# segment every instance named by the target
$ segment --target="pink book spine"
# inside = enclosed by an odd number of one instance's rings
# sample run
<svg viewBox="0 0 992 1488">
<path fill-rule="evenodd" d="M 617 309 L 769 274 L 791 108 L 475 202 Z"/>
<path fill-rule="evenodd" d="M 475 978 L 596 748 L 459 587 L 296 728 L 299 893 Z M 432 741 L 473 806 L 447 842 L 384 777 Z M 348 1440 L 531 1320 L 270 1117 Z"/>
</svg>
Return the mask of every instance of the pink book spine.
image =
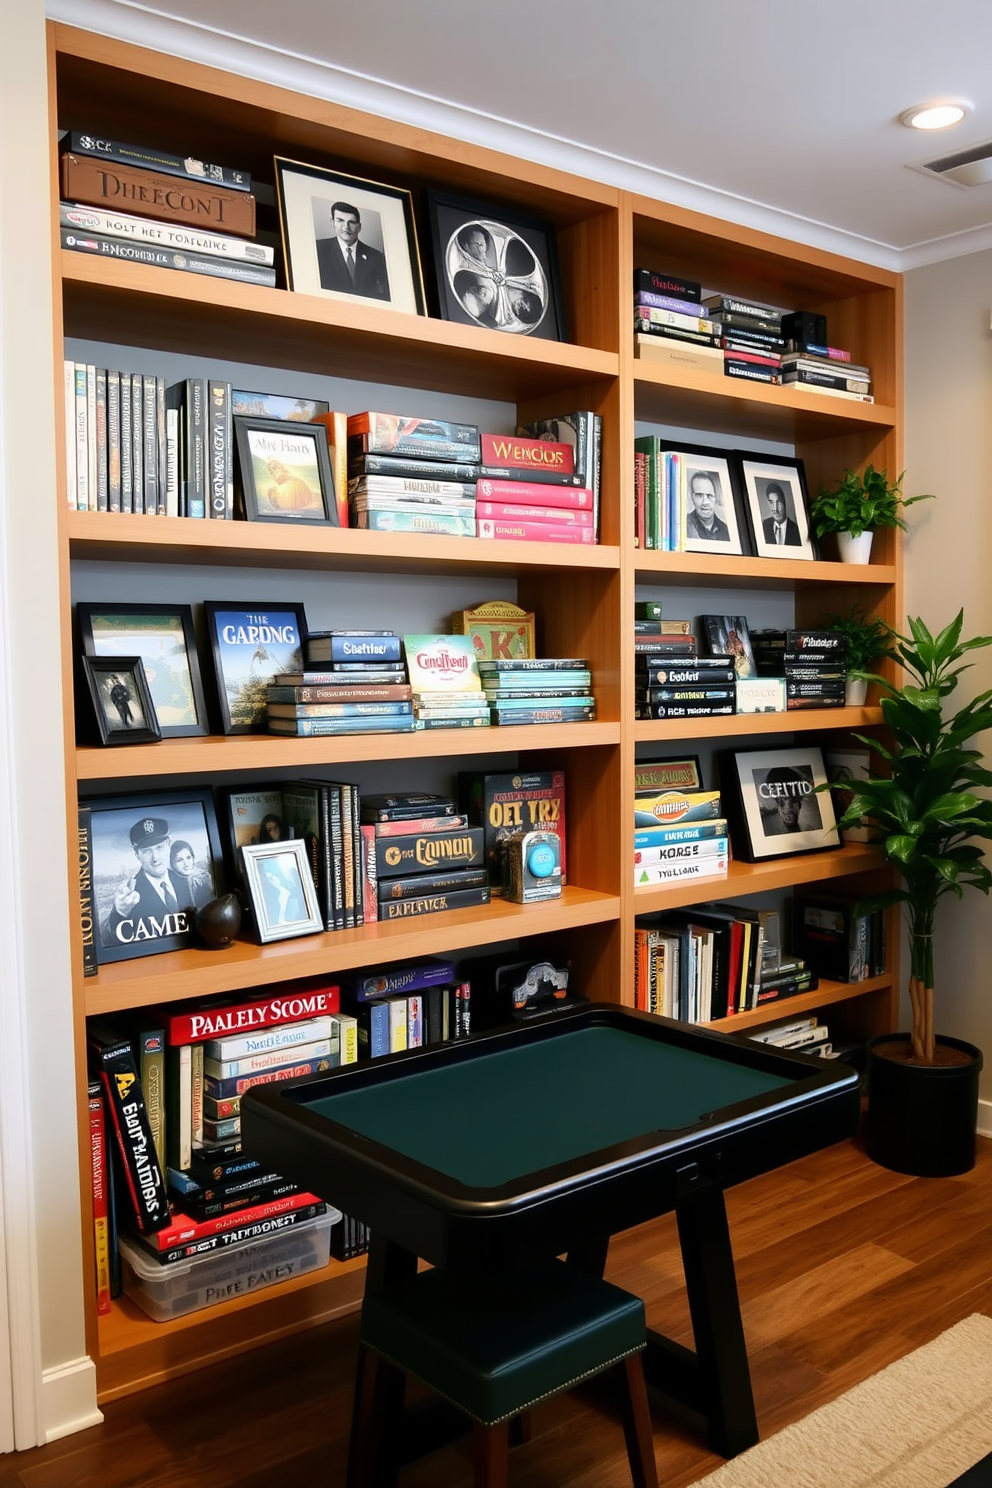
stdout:
<svg viewBox="0 0 992 1488">
<path fill-rule="evenodd" d="M 570 487 L 521 481 L 482 478 L 477 482 L 476 491 L 477 500 L 519 503 L 530 503 L 544 507 L 558 507 L 592 511 L 594 507 L 594 494 L 589 488 Z"/>
<path fill-rule="evenodd" d="M 593 524 L 593 514 L 591 510 L 575 510 L 567 508 L 552 508 L 542 505 L 523 505 L 500 501 L 481 501 L 477 499 L 476 508 L 477 517 L 557 524 L 591 528 Z"/>
<path fill-rule="evenodd" d="M 592 528 L 546 523 L 498 520 L 484 518 L 477 521 L 478 536 L 483 539 L 544 541 L 554 543 L 596 543 L 595 533 Z"/>
<path fill-rule="evenodd" d="M 377 880 L 376 869 L 376 826 L 363 824 L 361 828 L 362 844 L 362 871 L 361 876 L 363 903 L 363 923 L 372 923 L 378 920 Z"/>
</svg>

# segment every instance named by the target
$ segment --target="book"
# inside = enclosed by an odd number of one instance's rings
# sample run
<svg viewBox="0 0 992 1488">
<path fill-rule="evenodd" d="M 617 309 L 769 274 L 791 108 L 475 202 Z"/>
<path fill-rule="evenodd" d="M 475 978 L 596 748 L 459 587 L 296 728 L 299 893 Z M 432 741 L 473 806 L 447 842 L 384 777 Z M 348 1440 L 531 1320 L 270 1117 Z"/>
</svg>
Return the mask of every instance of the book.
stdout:
<svg viewBox="0 0 992 1488">
<path fill-rule="evenodd" d="M 398 663 L 401 659 L 400 637 L 392 631 L 328 631 L 310 633 L 306 642 L 308 662 L 325 662 Z"/>
<path fill-rule="evenodd" d="M 602 416 L 590 410 L 579 410 L 542 419 L 520 426 L 516 432 L 522 435 L 573 445 L 573 472 L 581 486 L 592 493 L 592 505 L 595 524 L 598 528 L 601 482 Z M 543 503 L 549 505 L 559 504 L 557 498 Z"/>
<path fill-rule="evenodd" d="M 232 520 L 234 515 L 233 444 L 233 425 L 231 411 L 231 389 L 229 383 L 210 379 L 207 385 L 207 426 L 205 436 L 205 456 L 208 516 L 214 519 Z"/>
<path fill-rule="evenodd" d="M 285 1046 L 255 1052 L 229 1060 L 220 1060 L 208 1057 L 204 1059 L 204 1077 L 214 1080 L 222 1080 L 259 1073 L 284 1065 L 290 1058 L 298 1061 L 327 1058 L 338 1049 L 338 1033 L 336 1024 L 332 1018 L 330 1034 L 326 1037 L 307 1043 L 292 1046 L 288 1054 Z"/>
<path fill-rule="evenodd" d="M 427 833 L 380 839 L 376 844 L 376 872 L 378 881 L 388 878 L 404 876 L 419 869 L 435 870 L 442 865 L 448 868 L 474 867 L 484 861 L 484 833 L 480 827 L 467 827 L 451 832 L 432 831 Z M 379 901 L 380 917 L 382 908 L 382 893 L 380 889 Z"/>
<path fill-rule="evenodd" d="M 361 796 L 360 815 L 362 823 L 394 822 L 413 819 L 427 813 L 433 817 L 444 816 L 455 816 L 457 812 L 454 800 L 449 797 L 429 792 L 417 792 L 404 794 L 365 794 Z"/>
<path fill-rule="evenodd" d="M 482 433 L 481 438 L 481 453 L 483 470 L 505 467 L 521 471 L 536 471 L 575 478 L 569 484 L 584 484 L 575 476 L 575 450 L 573 444 L 515 435 L 499 435 Z"/>
<path fill-rule="evenodd" d="M 454 976 L 454 962 L 444 958 L 435 958 L 425 961 L 399 964 L 379 970 L 367 971 L 343 979 L 342 986 L 351 1003 L 364 1003 L 400 993 L 407 994 L 423 991 L 430 987 L 444 985 L 451 982 Z"/>
<path fill-rule="evenodd" d="M 168 1044 L 196 1043 L 299 1022 L 337 1013 L 341 1003 L 338 982 L 320 974 L 243 1002 L 236 997 L 209 999 L 189 1005 L 180 1004 L 158 1010 Z"/>
<path fill-rule="evenodd" d="M 120 1161 L 130 1216 L 141 1234 L 152 1234 L 170 1224 L 170 1215 L 163 1173 L 156 1155 L 150 1126 L 130 1041 L 105 1024 L 90 1021 L 87 1030 L 89 1056 L 100 1079 Z"/>
<path fill-rule="evenodd" d="M 276 1025 L 253 1032 L 234 1034 L 220 1038 L 212 1038 L 204 1042 L 204 1060 L 223 1062 L 242 1059 L 248 1056 L 278 1049 L 287 1050 L 329 1038 L 331 1031 L 330 1015 L 326 1014 L 295 1022 Z M 289 1052 L 287 1062 L 294 1057 Z"/>
<path fill-rule="evenodd" d="M 380 702 L 342 702 L 287 703 L 267 702 L 267 715 L 269 719 L 346 718 L 404 717 L 412 714 L 414 705 L 409 701 L 384 701 Z"/>
<path fill-rule="evenodd" d="M 60 205 L 60 225 L 67 229 L 85 232 L 96 232 L 111 238 L 128 239 L 176 251 L 246 262 L 271 268 L 274 264 L 275 248 L 241 238 L 203 231 L 197 228 L 63 201 Z M 288 415 L 259 412 L 262 417 L 283 417 Z"/>
<path fill-rule="evenodd" d="M 385 899 L 380 895 L 379 910 L 380 919 L 388 921 L 455 909 L 485 905 L 490 902 L 490 887 L 486 886 L 443 892 L 415 898 L 407 898 L 396 901 Z"/>
<path fill-rule="evenodd" d="M 857 912 L 857 899 L 851 896 L 814 894 L 796 891 L 793 902 L 793 945 L 795 952 L 805 960 L 811 970 L 819 976 L 843 983 L 859 983 L 870 975 L 870 914 Z"/>
<path fill-rule="evenodd" d="M 408 877 L 384 878 L 379 887 L 379 906 L 391 901 L 449 892 L 454 890 L 483 887 L 487 882 L 486 869 L 482 866 L 435 873 L 423 872 Z"/>
<path fill-rule="evenodd" d="M 133 240 L 107 236 L 89 231 L 61 228 L 61 246 L 69 250 L 166 269 L 272 287 L 277 283 L 275 269 L 236 261 L 232 259 L 189 253 Z M 174 220 L 182 222 L 195 222 L 196 218 L 180 217 Z M 141 204 L 149 211 L 152 204 L 146 198 Z"/>
<path fill-rule="evenodd" d="M 78 887 L 80 923 L 84 977 L 97 976 L 98 970 L 95 936 L 95 924 L 92 845 L 90 807 L 81 803 L 77 809 Z"/>
<path fill-rule="evenodd" d="M 355 509 L 352 525 L 359 529 L 403 533 L 430 533 L 460 537 L 474 537 L 476 524 L 475 511 L 447 511 L 436 508 L 421 508 L 411 506 L 398 510 L 379 510 Z"/>
<path fill-rule="evenodd" d="M 410 684 L 415 694 L 422 690 L 438 692 L 468 693 L 481 691 L 480 673 L 472 636 L 449 636 L 434 634 L 403 635 L 403 644 Z"/>
<path fill-rule="evenodd" d="M 365 412 L 349 416 L 347 423 L 348 453 L 349 462 L 369 454 L 408 455 L 418 459 L 478 462 L 481 456 L 480 436 L 477 426 L 416 417 L 372 412 Z"/>
<path fill-rule="evenodd" d="M 348 477 L 378 476 L 392 476 L 464 483 L 473 483 L 477 480 L 479 467 L 476 462 L 458 460 L 448 461 L 421 459 L 410 456 L 395 456 L 370 453 L 347 460 Z"/>
<path fill-rule="evenodd" d="M 111 1310 L 110 1244 L 108 1216 L 109 1201 L 108 1180 L 108 1148 L 104 1104 L 100 1080 L 91 1080 L 88 1085 L 88 1100 L 94 1244 L 94 1261 L 98 1316 L 109 1314 Z"/>
<path fill-rule="evenodd" d="M 543 526 L 550 524 L 594 528 L 594 520 L 592 510 L 575 510 L 535 505 L 527 505 L 506 501 L 477 501 L 476 506 L 476 519 L 488 519 L 502 523 L 531 523 Z"/>
<path fill-rule="evenodd" d="M 564 544 L 592 544 L 596 542 L 595 530 L 591 527 L 581 527 L 570 523 L 526 521 L 483 517 L 477 519 L 477 537 L 488 540 L 534 541 Z"/>
<path fill-rule="evenodd" d="M 354 476 L 348 480 L 347 489 L 350 498 L 379 495 L 398 498 L 409 497 L 452 498 L 457 502 L 474 501 L 476 493 L 476 482 L 459 482 L 421 477 L 374 475 Z"/>
<path fill-rule="evenodd" d="M 723 352 L 720 347 L 693 343 L 686 340 L 662 337 L 640 333 L 635 335 L 635 355 L 639 358 L 692 372 L 713 373 L 722 371 Z"/>
<path fill-rule="evenodd" d="M 339 1064 L 339 1054 L 335 1051 L 327 1055 L 304 1058 L 285 1057 L 282 1065 L 251 1074 L 234 1076 L 224 1079 L 217 1079 L 212 1076 L 204 1075 L 204 1098 L 220 1099 L 239 1096 L 256 1086 L 288 1079 L 294 1079 L 326 1072 Z M 209 1124 L 206 1115 L 204 1121 L 204 1140 L 219 1140 L 235 1134 L 236 1129 L 219 1130 L 216 1123 Z M 294 1051 L 290 1049 L 284 1051 L 285 1056 L 292 1056 Z"/>
<path fill-rule="evenodd" d="M 193 1064 L 191 1043 L 180 1045 L 169 1044 L 166 1051 L 166 1081 L 167 1101 L 170 1117 L 167 1130 L 167 1165 L 179 1170 L 187 1170 L 192 1158 L 193 1130 Z"/>
<path fill-rule="evenodd" d="M 546 703 L 535 703 L 530 707 L 507 707 L 502 704 L 494 704 L 491 709 L 491 721 L 493 725 L 510 725 L 514 726 L 593 721 L 596 716 L 595 702 L 550 704 Z"/>
<path fill-rule="evenodd" d="M 131 1044 L 159 1166 L 163 1174 L 167 1165 L 166 1053 L 164 1029 L 158 1021 L 141 1011 L 128 1014 L 123 1021 L 131 1037 Z"/>
<path fill-rule="evenodd" d="M 861 377 L 833 375 L 800 366 L 794 369 L 782 368 L 782 384 L 786 386 L 799 386 L 806 387 L 813 386 L 862 394 L 871 393 L 871 382 Z"/>
<path fill-rule="evenodd" d="M 268 729 L 270 733 L 293 735 L 300 737 L 316 737 L 340 734 L 386 732 L 412 732 L 414 724 L 412 716 L 395 717 L 326 718 L 303 718 L 295 719 L 273 718 L 268 721 Z"/>
<path fill-rule="evenodd" d="M 83 132 L 69 131 L 60 142 L 60 150 L 97 158 L 114 164 L 135 166 L 145 170 L 152 170 L 182 178 L 188 182 L 199 184 L 205 181 L 215 182 L 231 189 L 246 192 L 251 191 L 251 178 L 249 172 L 229 167 L 209 164 L 187 156 L 180 156 L 145 146 L 138 146 Z"/>
<path fill-rule="evenodd" d="M 113 210 L 125 203 L 147 217 L 186 224 L 250 238 L 255 236 L 255 199 L 249 192 L 209 181 L 189 180 L 177 190 L 173 176 L 160 170 L 107 161 L 64 149 L 60 162 L 60 179 L 63 199 Z"/>
<path fill-rule="evenodd" d="M 702 287 L 700 283 L 683 277 L 659 271 L 640 268 L 634 268 L 634 290 L 636 295 L 646 294 L 668 296 L 674 296 L 683 301 L 699 305 L 702 298 Z"/>
<path fill-rule="evenodd" d="M 197 1221 L 181 1212 L 173 1212 L 167 1225 L 146 1238 L 150 1248 L 159 1253 L 170 1251 L 175 1247 L 233 1231 L 248 1225 L 320 1203 L 315 1195 L 298 1191 L 296 1193 L 230 1214 L 218 1216 L 205 1221 Z"/>
</svg>

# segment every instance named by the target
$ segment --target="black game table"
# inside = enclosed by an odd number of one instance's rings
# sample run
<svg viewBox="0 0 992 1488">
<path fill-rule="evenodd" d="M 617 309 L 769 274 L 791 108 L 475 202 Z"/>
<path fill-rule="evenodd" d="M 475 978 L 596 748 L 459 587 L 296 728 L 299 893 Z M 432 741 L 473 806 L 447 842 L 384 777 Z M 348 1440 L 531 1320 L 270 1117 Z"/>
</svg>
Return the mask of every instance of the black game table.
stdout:
<svg viewBox="0 0 992 1488">
<path fill-rule="evenodd" d="M 733 1457 L 758 1439 L 723 1190 L 856 1133 L 860 1109 L 858 1074 L 849 1067 L 611 1005 L 590 1004 L 459 1042 L 344 1067 L 328 1075 L 255 1088 L 241 1098 L 244 1149 L 367 1224 L 372 1232 L 366 1290 L 415 1271 L 418 1257 L 443 1268 L 507 1269 L 566 1252 L 572 1261 L 602 1274 L 610 1236 L 667 1212 L 676 1211 L 696 1352 L 652 1332 L 644 1360 L 648 1381 L 705 1416 L 714 1449 Z"/>
</svg>

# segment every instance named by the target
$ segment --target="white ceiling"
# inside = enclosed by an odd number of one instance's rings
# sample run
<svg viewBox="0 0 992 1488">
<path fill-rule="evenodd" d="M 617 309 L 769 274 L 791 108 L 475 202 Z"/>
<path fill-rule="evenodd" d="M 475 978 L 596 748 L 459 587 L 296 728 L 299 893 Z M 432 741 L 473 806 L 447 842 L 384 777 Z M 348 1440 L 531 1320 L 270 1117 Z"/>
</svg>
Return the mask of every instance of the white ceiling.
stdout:
<svg viewBox="0 0 992 1488">
<path fill-rule="evenodd" d="M 406 120 L 895 268 L 906 268 L 992 245 L 992 184 L 964 191 L 905 167 L 992 137 L 992 0 L 600 0 L 353 0 L 167 0 L 160 10 L 122 0 L 49 0 L 49 14 L 66 21 Z M 934 133 L 910 131 L 896 121 L 906 107 L 943 96 L 969 99 L 975 109 L 960 125 Z"/>
</svg>

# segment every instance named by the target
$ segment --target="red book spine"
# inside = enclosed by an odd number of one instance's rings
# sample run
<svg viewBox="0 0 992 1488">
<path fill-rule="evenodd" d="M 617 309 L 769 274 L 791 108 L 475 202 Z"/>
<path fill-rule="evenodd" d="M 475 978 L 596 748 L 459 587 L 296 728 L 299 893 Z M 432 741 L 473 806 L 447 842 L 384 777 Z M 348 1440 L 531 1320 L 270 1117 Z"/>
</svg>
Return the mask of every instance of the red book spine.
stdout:
<svg viewBox="0 0 992 1488">
<path fill-rule="evenodd" d="M 546 507 L 554 507 L 593 511 L 595 501 L 594 494 L 588 487 L 560 486 L 513 480 L 506 480 L 484 477 L 477 482 L 476 493 L 477 501 L 482 499 L 495 501 L 530 502 Z"/>
<path fill-rule="evenodd" d="M 89 1087 L 89 1126 L 91 1151 L 95 1273 L 97 1296 L 97 1311 L 100 1316 L 111 1312 L 107 1163 L 109 1155 L 107 1146 L 104 1107 L 99 1081 L 93 1081 Z"/>
<path fill-rule="evenodd" d="M 362 843 L 362 886 L 364 923 L 376 922 L 378 918 L 376 827 L 372 825 L 361 825 Z M 394 825 L 406 828 L 407 823 L 398 823 Z"/>
<path fill-rule="evenodd" d="M 171 1045 L 203 1042 L 208 1040 L 304 1020 L 317 1016 L 335 1014 L 340 1010 L 340 992 L 337 985 L 310 986 L 302 983 L 294 989 L 291 984 L 287 991 L 271 997 L 233 1006 L 206 1005 L 189 1011 L 174 1012 L 168 1009 L 160 1009 L 157 1015 L 165 1026 L 167 1042 Z"/>
<path fill-rule="evenodd" d="M 483 433 L 481 437 L 482 464 L 486 466 L 549 470 L 562 474 L 574 474 L 574 451 L 572 445 L 549 441 Z"/>
<path fill-rule="evenodd" d="M 178 1212 L 173 1212 L 173 1223 L 167 1228 L 147 1237 L 161 1252 L 184 1242 L 201 1239 L 297 1209 L 321 1202 L 314 1194 L 301 1192 L 244 1209 L 238 1210 L 203 1221 L 196 1221 Z"/>
<path fill-rule="evenodd" d="M 592 528 L 594 521 L 592 511 L 566 508 L 554 508 L 538 505 L 524 505 L 503 501 L 476 500 L 476 515 L 480 518 L 504 519 Z"/>
<path fill-rule="evenodd" d="M 591 544 L 595 542 L 595 531 L 591 528 L 565 526 L 560 524 L 496 520 L 483 518 L 477 521 L 478 535 L 482 539 L 501 540 L 517 540 Z"/>
</svg>

